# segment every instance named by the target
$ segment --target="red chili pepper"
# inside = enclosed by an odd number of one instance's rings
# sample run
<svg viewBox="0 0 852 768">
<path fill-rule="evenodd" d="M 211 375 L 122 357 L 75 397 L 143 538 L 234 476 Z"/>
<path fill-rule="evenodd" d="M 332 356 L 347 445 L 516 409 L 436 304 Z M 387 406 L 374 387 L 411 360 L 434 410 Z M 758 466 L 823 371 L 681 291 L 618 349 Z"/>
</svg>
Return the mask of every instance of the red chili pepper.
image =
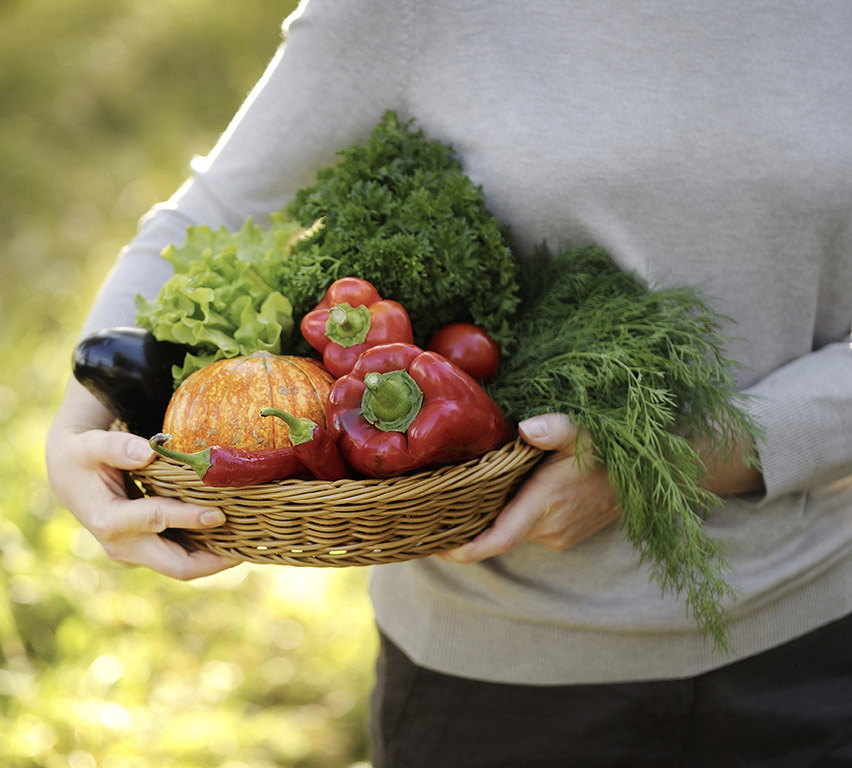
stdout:
<svg viewBox="0 0 852 768">
<path fill-rule="evenodd" d="M 370 347 L 391 342 L 413 342 L 413 336 L 410 318 L 402 305 L 395 301 L 382 299 L 374 286 L 368 281 L 353 277 L 344 277 L 332 283 L 322 301 L 302 318 L 301 331 L 306 341 L 322 356 L 324 365 L 336 379 L 350 372 L 361 353 Z"/>
<path fill-rule="evenodd" d="M 337 380 L 330 393 L 327 409 L 329 428 L 348 464 L 362 474 L 373 477 L 390 477 L 417 469 L 456 463 L 478 457 L 511 439 L 511 429 L 499 407 L 473 378 L 442 356 L 407 343 L 392 343 L 371 348 L 362 354 L 351 373 Z"/>
<path fill-rule="evenodd" d="M 161 455 L 186 464 L 196 472 L 205 485 L 217 487 L 234 487 L 251 485 L 303 476 L 306 472 L 305 467 L 292 446 L 277 448 L 253 450 L 234 448 L 222 446 L 211 446 L 200 451 L 191 453 L 172 450 L 163 446 L 171 438 L 171 434 L 159 433 L 149 440 L 152 449 Z"/>
<path fill-rule="evenodd" d="M 328 431 L 309 418 L 298 418 L 288 412 L 267 406 L 260 411 L 261 416 L 275 416 L 285 421 L 289 428 L 289 437 L 297 457 L 301 460 L 307 470 L 318 480 L 337 480 L 349 476 L 349 470 L 333 438 Z"/>
</svg>

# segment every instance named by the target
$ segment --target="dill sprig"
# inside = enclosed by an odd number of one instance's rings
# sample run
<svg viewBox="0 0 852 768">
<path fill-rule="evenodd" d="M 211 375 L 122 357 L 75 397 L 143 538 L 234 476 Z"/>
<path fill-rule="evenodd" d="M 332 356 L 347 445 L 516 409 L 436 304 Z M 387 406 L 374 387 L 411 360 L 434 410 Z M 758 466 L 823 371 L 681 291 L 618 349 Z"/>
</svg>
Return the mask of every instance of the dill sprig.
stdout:
<svg viewBox="0 0 852 768">
<path fill-rule="evenodd" d="M 727 566 L 721 548 L 706 532 L 703 519 L 722 500 L 701 486 L 705 467 L 694 445 L 698 439 L 722 453 L 734 450 L 740 435 L 759 432 L 745 411 L 733 377 L 734 364 L 724 356 L 724 317 L 717 315 L 697 290 L 689 286 L 653 289 L 636 274 L 620 270 L 603 249 L 587 246 L 561 253 L 532 269 L 537 285 L 526 284 L 527 298 L 516 324 L 517 345 L 488 391 L 513 420 L 549 412 L 563 412 L 591 434 L 594 456 L 580 456 L 578 460 L 602 462 L 618 498 L 624 529 L 663 592 L 684 596 L 688 607 L 701 628 L 712 635 L 718 649 L 727 650 L 725 600 L 736 592 L 726 581 Z"/>
</svg>

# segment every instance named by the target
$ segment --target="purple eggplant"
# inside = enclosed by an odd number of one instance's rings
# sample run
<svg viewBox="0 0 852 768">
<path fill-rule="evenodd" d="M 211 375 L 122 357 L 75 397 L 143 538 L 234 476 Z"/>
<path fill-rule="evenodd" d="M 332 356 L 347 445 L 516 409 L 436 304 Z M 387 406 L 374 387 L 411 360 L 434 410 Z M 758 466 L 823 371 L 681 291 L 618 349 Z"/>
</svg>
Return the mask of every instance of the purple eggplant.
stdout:
<svg viewBox="0 0 852 768">
<path fill-rule="evenodd" d="M 161 431 L 165 412 L 174 390 L 173 366 L 182 365 L 189 348 L 174 343 L 159 341 L 149 331 L 136 327 L 116 327 L 95 332 L 81 339 L 74 349 L 72 367 L 74 377 L 113 413 L 132 433 L 148 437 Z"/>
</svg>

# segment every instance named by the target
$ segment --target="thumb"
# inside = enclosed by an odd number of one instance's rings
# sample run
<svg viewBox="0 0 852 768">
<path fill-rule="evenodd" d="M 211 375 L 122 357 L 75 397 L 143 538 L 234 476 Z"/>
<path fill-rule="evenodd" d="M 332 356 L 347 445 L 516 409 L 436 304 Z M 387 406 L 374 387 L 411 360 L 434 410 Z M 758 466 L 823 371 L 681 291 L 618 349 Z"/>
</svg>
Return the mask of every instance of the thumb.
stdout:
<svg viewBox="0 0 852 768">
<path fill-rule="evenodd" d="M 150 463 L 156 455 L 145 438 L 124 432 L 114 431 L 92 430 L 83 434 L 80 449 L 82 458 L 90 465 L 101 464 L 127 470 L 141 468 Z"/>
<path fill-rule="evenodd" d="M 571 422 L 567 415 L 559 413 L 548 413 L 527 419 L 519 423 L 518 428 L 522 437 L 527 443 L 543 450 L 569 450 L 573 453 L 574 446 L 579 432 L 578 428 Z"/>
</svg>

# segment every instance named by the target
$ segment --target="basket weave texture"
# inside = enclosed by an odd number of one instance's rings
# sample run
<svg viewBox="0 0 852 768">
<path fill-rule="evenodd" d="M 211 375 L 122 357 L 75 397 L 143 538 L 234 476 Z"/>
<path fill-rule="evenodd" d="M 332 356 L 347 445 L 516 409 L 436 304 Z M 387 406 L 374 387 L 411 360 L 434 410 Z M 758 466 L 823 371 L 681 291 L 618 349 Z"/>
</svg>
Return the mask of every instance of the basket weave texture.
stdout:
<svg viewBox="0 0 852 768">
<path fill-rule="evenodd" d="M 383 564 L 425 557 L 466 543 L 487 527 L 544 453 L 518 439 L 473 461 L 395 478 L 327 481 L 288 480 L 238 488 L 215 488 L 204 485 L 192 469 L 162 456 L 131 476 L 147 494 L 174 497 L 189 502 L 220 507 L 228 520 L 221 526 L 203 531 L 180 531 L 180 537 L 189 545 L 243 561 L 304 566 L 346 566 Z"/>
</svg>

